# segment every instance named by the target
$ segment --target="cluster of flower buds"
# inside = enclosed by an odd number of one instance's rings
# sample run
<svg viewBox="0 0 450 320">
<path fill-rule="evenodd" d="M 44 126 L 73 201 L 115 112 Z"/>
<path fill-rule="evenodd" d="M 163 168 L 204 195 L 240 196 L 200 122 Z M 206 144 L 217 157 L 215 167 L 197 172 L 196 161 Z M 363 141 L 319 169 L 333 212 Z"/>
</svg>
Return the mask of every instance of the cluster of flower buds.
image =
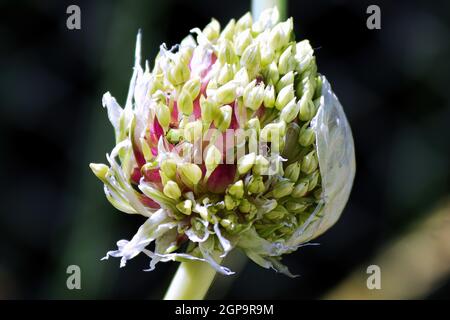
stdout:
<svg viewBox="0 0 450 320">
<path fill-rule="evenodd" d="M 249 12 L 238 20 L 232 20 L 222 29 L 214 18 L 203 30 L 193 29 L 196 39 L 190 36 L 169 50 L 163 44 L 151 71 L 147 62 L 144 71 L 140 65 L 140 33 L 137 40 L 136 61 L 127 101 L 123 110 L 109 93 L 104 94 L 103 102 L 116 133 L 116 146 L 108 157 L 109 165 L 91 164 L 92 171 L 103 182 L 107 198 L 118 210 L 149 217 L 132 239 L 119 241 L 117 250 L 108 252 L 107 256 L 121 257 L 122 265 L 141 252 L 151 257 L 150 270 L 160 261 L 194 259 L 208 262 L 221 273 L 230 274 L 231 270 L 219 264 L 215 257 L 224 256 L 233 248 L 241 248 L 253 261 L 266 268 L 270 267 L 287 274 L 291 274 L 280 262 L 281 256 L 295 250 L 327 229 L 337 220 L 349 195 L 354 173 L 353 140 L 343 110 L 325 78 L 318 74 L 313 50 L 308 40 L 295 42 L 292 18 L 279 23 L 277 9 L 268 9 L 255 22 Z M 147 247 L 155 241 L 154 250 Z"/>
</svg>

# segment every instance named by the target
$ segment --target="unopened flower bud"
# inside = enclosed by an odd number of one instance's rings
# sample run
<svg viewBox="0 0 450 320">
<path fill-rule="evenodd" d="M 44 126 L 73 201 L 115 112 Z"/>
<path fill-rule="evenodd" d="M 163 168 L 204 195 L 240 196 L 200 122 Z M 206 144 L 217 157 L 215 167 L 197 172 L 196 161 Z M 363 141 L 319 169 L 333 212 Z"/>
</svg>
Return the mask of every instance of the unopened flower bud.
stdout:
<svg viewBox="0 0 450 320">
<path fill-rule="evenodd" d="M 295 70 L 295 69 L 297 62 L 295 59 L 294 52 L 295 44 L 294 44 L 285 49 L 285 50 L 281 55 L 279 59 L 278 66 L 278 70 L 280 74 L 286 74 L 290 71 Z"/>
<path fill-rule="evenodd" d="M 242 200 L 239 205 L 239 208 L 240 212 L 245 213 L 249 213 L 252 208 L 252 203 L 246 199 L 242 199 Z"/>
<path fill-rule="evenodd" d="M 253 23 L 251 14 L 248 12 L 242 16 L 236 23 L 235 28 L 235 32 L 240 32 L 243 30 L 251 28 Z"/>
<path fill-rule="evenodd" d="M 238 161 L 238 171 L 240 175 L 247 173 L 253 166 L 255 162 L 256 156 L 257 155 L 253 152 L 241 157 Z"/>
<path fill-rule="evenodd" d="M 256 110 L 262 105 L 264 97 L 264 87 L 263 83 L 256 85 L 256 79 L 249 84 L 245 87 L 244 91 L 243 96 L 244 105 L 249 108 L 253 110 Z"/>
<path fill-rule="evenodd" d="M 265 213 L 264 217 L 270 220 L 277 220 L 282 218 L 288 214 L 288 212 L 285 207 L 281 205 L 276 205 L 278 206 L 274 209 L 266 213 Z"/>
<path fill-rule="evenodd" d="M 192 211 L 192 200 L 187 199 L 187 200 L 184 201 L 177 204 L 176 207 L 180 212 L 186 215 L 191 215 Z"/>
<path fill-rule="evenodd" d="M 227 193 L 224 198 L 225 208 L 228 210 L 232 210 L 238 206 L 239 203 L 240 202 L 229 195 Z"/>
<path fill-rule="evenodd" d="M 282 48 L 287 45 L 290 39 L 291 33 L 293 29 L 293 23 L 292 18 L 291 18 L 287 20 L 287 21 L 279 23 L 272 29 L 269 35 L 269 44 L 274 52 Z"/>
<path fill-rule="evenodd" d="M 163 159 L 160 165 L 161 170 L 166 174 L 166 176 L 170 178 L 171 179 L 175 179 L 177 166 L 176 161 L 173 159 L 165 159 L 164 161 Z"/>
<path fill-rule="evenodd" d="M 307 147 L 313 144 L 315 140 L 315 134 L 313 129 L 311 128 L 302 128 L 300 131 L 298 140 L 299 144 L 303 146 L 303 147 Z"/>
<path fill-rule="evenodd" d="M 307 177 L 308 179 L 309 184 L 308 185 L 308 191 L 310 191 L 314 189 L 317 185 L 319 180 L 319 177 L 320 175 L 318 170 L 315 171 Z"/>
<path fill-rule="evenodd" d="M 213 41 L 217 39 L 219 37 L 220 33 L 220 26 L 219 22 L 215 19 L 213 18 L 209 24 L 204 28 L 203 33 L 209 41 Z"/>
<path fill-rule="evenodd" d="M 287 123 L 289 123 L 293 121 L 297 116 L 299 112 L 300 106 L 299 102 L 297 104 L 294 97 L 281 111 L 280 115 L 280 119 Z"/>
<path fill-rule="evenodd" d="M 244 185 L 242 180 L 239 180 L 229 187 L 227 191 L 229 195 L 230 195 L 237 199 L 242 199 L 242 198 L 244 195 Z"/>
<path fill-rule="evenodd" d="M 231 19 L 230 21 L 225 27 L 222 31 L 220 35 L 220 39 L 223 39 L 232 40 L 235 30 L 235 19 Z"/>
<path fill-rule="evenodd" d="M 94 174 L 103 182 L 106 183 L 107 181 L 106 176 L 108 172 L 109 168 L 109 167 L 104 164 L 100 164 L 92 163 L 89 165 Z"/>
<path fill-rule="evenodd" d="M 271 142 L 282 139 L 286 132 L 286 123 L 282 121 L 280 121 L 281 122 L 267 124 L 261 131 L 260 136 L 260 137 L 262 141 Z"/>
<path fill-rule="evenodd" d="M 286 208 L 290 213 L 297 214 L 302 212 L 305 211 L 308 206 L 308 204 L 307 202 L 299 201 L 294 201 L 290 200 L 285 203 L 285 206 Z"/>
<path fill-rule="evenodd" d="M 281 198 L 289 195 L 292 193 L 294 185 L 294 183 L 288 180 L 282 180 L 275 184 L 275 185 L 272 191 L 274 198 Z"/>
<path fill-rule="evenodd" d="M 260 66 L 261 60 L 260 52 L 258 44 L 252 44 L 247 47 L 244 51 L 241 57 L 240 61 L 240 65 L 247 68 L 248 74 L 252 76 L 256 75 L 259 70 Z"/>
<path fill-rule="evenodd" d="M 178 143 L 181 139 L 183 134 L 183 130 L 181 129 L 169 129 L 168 133 L 166 135 L 167 140 L 171 143 L 174 144 Z"/>
<path fill-rule="evenodd" d="M 291 195 L 294 198 L 300 198 L 304 196 L 308 191 L 309 184 L 309 180 L 307 179 L 301 179 L 295 186 Z"/>
<path fill-rule="evenodd" d="M 178 59 L 170 69 L 168 73 L 168 80 L 175 86 L 177 86 L 183 83 L 189 79 L 190 75 L 190 71 L 187 63 L 182 60 L 183 59 Z"/>
<path fill-rule="evenodd" d="M 292 85 L 294 84 L 295 74 L 293 71 L 291 71 L 287 73 L 277 82 L 276 87 L 277 92 L 279 92 L 285 87 L 292 84 Z"/>
<path fill-rule="evenodd" d="M 270 164 L 269 160 L 267 160 L 264 156 L 260 155 L 257 155 L 255 160 L 255 164 L 252 169 L 252 172 L 257 175 L 263 175 L 267 174 Z"/>
<path fill-rule="evenodd" d="M 300 106 L 299 115 L 299 119 L 302 121 L 308 121 L 312 119 L 315 115 L 316 111 L 316 108 L 314 104 L 311 100 L 307 100 L 303 95 L 299 102 Z"/>
<path fill-rule="evenodd" d="M 258 136 L 260 132 L 260 122 L 258 118 L 251 118 L 247 123 L 247 129 L 253 129 Z"/>
<path fill-rule="evenodd" d="M 318 200 L 322 198 L 322 194 L 323 192 L 322 188 L 317 188 L 314 192 L 314 198 Z"/>
<path fill-rule="evenodd" d="M 279 81 L 280 77 L 277 65 L 273 62 L 268 66 L 267 66 L 265 70 L 263 72 L 266 82 L 274 85 Z"/>
<path fill-rule="evenodd" d="M 195 121 L 186 123 L 185 127 L 184 128 L 184 136 L 185 140 L 191 143 L 193 143 L 198 140 L 202 138 L 203 132 L 203 126 L 201 120 L 197 120 Z"/>
<path fill-rule="evenodd" d="M 234 82 L 238 85 L 242 87 L 246 87 L 250 82 L 248 73 L 246 68 L 244 67 L 237 71 L 234 77 Z"/>
<path fill-rule="evenodd" d="M 261 176 L 252 176 L 249 181 L 247 188 L 249 194 L 256 194 L 264 192 L 265 188 L 263 180 Z"/>
<path fill-rule="evenodd" d="M 219 108 L 218 117 L 214 120 L 214 124 L 216 128 L 223 132 L 227 129 L 228 129 L 231 123 L 232 114 L 232 110 L 231 106 L 227 105 L 226 105 Z"/>
<path fill-rule="evenodd" d="M 235 82 L 233 81 L 229 81 L 229 82 L 223 85 L 217 89 L 216 94 L 216 100 L 219 105 L 228 104 L 233 102 L 236 98 L 236 89 L 237 87 Z"/>
<path fill-rule="evenodd" d="M 292 84 L 285 87 L 279 92 L 275 102 L 275 106 L 278 110 L 282 110 L 287 104 L 290 101 L 295 97 L 293 85 Z"/>
<path fill-rule="evenodd" d="M 301 168 L 303 173 L 309 174 L 316 170 L 318 166 L 318 162 L 316 157 L 316 153 L 315 150 L 313 150 L 304 157 L 302 161 Z"/>
<path fill-rule="evenodd" d="M 201 81 L 199 77 L 197 76 L 188 80 L 184 85 L 182 90 L 188 92 L 192 100 L 195 100 L 199 94 L 200 93 Z"/>
<path fill-rule="evenodd" d="M 264 67 L 268 66 L 274 59 L 275 58 L 275 54 L 271 47 L 267 44 L 269 43 L 260 43 L 260 48 L 261 62 L 261 66 Z"/>
<path fill-rule="evenodd" d="M 172 199 L 176 200 L 181 197 L 181 191 L 177 183 L 171 180 L 165 184 L 165 185 L 163 189 L 163 193 L 168 197 Z"/>
<path fill-rule="evenodd" d="M 178 110 L 184 114 L 187 115 L 191 115 L 193 111 L 193 100 L 191 96 L 188 91 L 182 90 L 178 98 L 177 102 Z"/>
<path fill-rule="evenodd" d="M 243 55 L 245 49 L 252 43 L 252 37 L 249 29 L 248 29 L 238 34 L 238 35 L 235 40 L 235 51 L 237 55 L 242 56 L 242 53 Z"/>
<path fill-rule="evenodd" d="M 234 75 L 233 69 L 231 65 L 227 64 L 225 64 L 219 71 L 218 75 L 217 76 L 217 83 L 220 85 L 222 85 L 228 82 L 233 79 Z"/>
<path fill-rule="evenodd" d="M 265 88 L 264 95 L 264 100 L 263 100 L 265 108 L 273 108 L 275 105 L 275 90 L 273 85 L 269 85 Z"/>
<path fill-rule="evenodd" d="M 222 155 L 219 149 L 214 145 L 210 145 L 207 150 L 206 152 L 205 161 L 205 165 L 208 172 L 212 172 L 222 161 Z"/>
<path fill-rule="evenodd" d="M 193 185 L 197 185 L 198 184 L 202 177 L 202 172 L 200 168 L 200 167 L 195 164 L 189 163 L 183 163 L 178 165 L 179 172 L 182 178 L 187 182 Z"/>
<path fill-rule="evenodd" d="M 232 44 L 229 40 L 225 39 L 220 42 L 218 52 L 218 59 L 221 64 L 233 64 L 236 60 L 236 55 Z"/>
<path fill-rule="evenodd" d="M 170 111 L 168 106 L 163 103 L 159 102 L 161 103 L 156 104 L 155 111 L 157 119 L 161 126 L 167 130 L 169 126 L 170 122 Z"/>
<path fill-rule="evenodd" d="M 300 168 L 301 168 L 300 162 L 297 161 L 287 166 L 284 173 L 284 176 L 288 179 L 293 182 L 295 182 L 298 180 L 300 172 Z"/>
<path fill-rule="evenodd" d="M 200 98 L 200 106 L 201 110 L 202 120 L 208 123 L 209 123 L 213 120 L 216 113 L 217 108 L 214 105 L 214 104 L 202 95 Z"/>
</svg>

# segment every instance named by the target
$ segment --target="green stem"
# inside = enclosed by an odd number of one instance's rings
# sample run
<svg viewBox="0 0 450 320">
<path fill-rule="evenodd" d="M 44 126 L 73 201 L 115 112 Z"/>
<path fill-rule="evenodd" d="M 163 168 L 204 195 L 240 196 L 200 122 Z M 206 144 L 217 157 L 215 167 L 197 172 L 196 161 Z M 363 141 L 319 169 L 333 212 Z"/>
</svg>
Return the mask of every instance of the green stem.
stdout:
<svg viewBox="0 0 450 320">
<path fill-rule="evenodd" d="M 214 279 L 216 272 L 208 263 L 200 261 L 189 261 L 181 263 L 165 295 L 164 300 L 203 300 Z"/>
<path fill-rule="evenodd" d="M 277 7 L 280 15 L 280 20 L 285 20 L 286 18 L 287 6 L 287 0 L 252 0 L 251 5 L 251 9 L 254 19 L 258 18 L 262 11 L 269 8 L 273 8 L 275 6 Z"/>
</svg>

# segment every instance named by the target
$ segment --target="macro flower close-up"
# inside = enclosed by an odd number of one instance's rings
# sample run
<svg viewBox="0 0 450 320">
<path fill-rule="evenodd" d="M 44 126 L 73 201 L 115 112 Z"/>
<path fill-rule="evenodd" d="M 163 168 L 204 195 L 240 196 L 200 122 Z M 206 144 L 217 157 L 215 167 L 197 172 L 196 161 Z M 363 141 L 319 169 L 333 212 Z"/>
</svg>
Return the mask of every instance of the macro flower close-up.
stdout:
<svg viewBox="0 0 450 320">
<path fill-rule="evenodd" d="M 254 262 L 263 267 L 294 276 L 281 261 L 283 255 L 296 251 L 324 232 L 337 221 L 348 199 L 355 172 L 355 160 L 352 134 L 343 109 L 325 76 L 318 73 L 314 51 L 307 39 L 296 40 L 293 30 L 293 18 L 280 22 L 277 7 L 265 9 L 256 20 L 249 12 L 237 20 L 233 19 L 223 27 L 214 19 L 203 29 L 195 28 L 181 43 L 169 48 L 163 43 L 154 62 L 141 60 L 141 32 L 137 37 L 134 68 L 127 99 L 123 109 L 109 92 L 104 94 L 102 103 L 115 130 L 116 145 L 107 157 L 108 164 L 90 164 L 92 171 L 103 182 L 106 196 L 114 207 L 125 213 L 142 215 L 146 220 L 131 239 L 117 241 L 117 250 L 108 251 L 104 259 L 120 257 L 120 267 L 125 266 L 128 260 L 143 252 L 150 258 L 149 271 L 153 270 L 158 262 L 181 261 L 183 269 L 189 267 L 189 260 L 206 262 L 215 271 L 227 275 L 235 273 L 221 263 L 230 251 L 238 247 Z"/>
</svg>

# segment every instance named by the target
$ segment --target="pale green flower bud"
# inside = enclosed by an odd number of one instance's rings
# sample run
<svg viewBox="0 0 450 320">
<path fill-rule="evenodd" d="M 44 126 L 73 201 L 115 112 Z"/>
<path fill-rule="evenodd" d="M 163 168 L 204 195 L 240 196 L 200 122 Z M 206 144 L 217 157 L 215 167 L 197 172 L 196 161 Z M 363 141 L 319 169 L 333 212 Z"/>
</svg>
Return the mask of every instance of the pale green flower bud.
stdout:
<svg viewBox="0 0 450 320">
<path fill-rule="evenodd" d="M 175 200 L 179 199 L 181 196 L 181 191 L 177 183 L 171 180 L 169 182 L 168 180 L 163 189 L 163 193 L 168 197 Z"/>
<path fill-rule="evenodd" d="M 315 134 L 313 129 L 311 128 L 302 128 L 300 131 L 298 140 L 299 144 L 303 146 L 303 147 L 307 147 L 311 145 L 315 142 Z"/>
<path fill-rule="evenodd" d="M 201 120 L 197 120 L 195 121 L 189 122 L 185 124 L 184 131 L 184 136 L 185 140 L 191 143 L 193 143 L 198 140 L 202 138 L 203 132 L 203 126 Z"/>
<path fill-rule="evenodd" d="M 294 97 L 281 111 L 280 115 L 280 119 L 288 123 L 292 122 L 297 116 L 299 112 L 300 106 L 299 102 L 297 104 Z"/>
<path fill-rule="evenodd" d="M 232 80 L 234 76 L 234 74 L 232 66 L 228 64 L 225 64 L 219 71 L 218 75 L 217 76 L 217 83 L 220 85 L 222 85 Z"/>
<path fill-rule="evenodd" d="M 170 111 L 168 106 L 160 102 L 161 103 L 156 104 L 155 109 L 156 116 L 158 120 L 158 121 L 163 128 L 167 130 L 169 126 L 170 122 Z"/>
<path fill-rule="evenodd" d="M 256 154 L 253 152 L 241 157 L 238 161 L 238 171 L 240 175 L 246 174 L 253 166 L 255 163 L 256 158 Z"/>
<path fill-rule="evenodd" d="M 205 161 L 205 165 L 208 172 L 212 172 L 222 161 L 222 155 L 219 149 L 214 145 L 210 145 L 207 150 L 206 152 Z"/>
<path fill-rule="evenodd" d="M 264 85 L 261 83 L 257 85 L 255 85 L 257 80 L 253 80 L 251 83 L 246 86 L 244 90 L 243 97 L 244 105 L 249 108 L 253 110 L 257 110 L 262 104 L 264 99 Z"/>
<path fill-rule="evenodd" d="M 287 104 L 290 101 L 295 97 L 293 86 L 292 84 L 285 87 L 279 92 L 275 102 L 275 106 L 278 110 L 282 110 Z"/>
<path fill-rule="evenodd" d="M 278 69 L 278 68 L 275 62 L 272 62 L 263 72 L 263 74 L 267 83 L 275 85 L 279 80 L 280 79 L 280 75 Z"/>
<path fill-rule="evenodd" d="M 315 89 L 314 98 L 319 98 L 322 94 L 322 78 L 320 77 L 316 77 L 315 81 L 316 81 L 315 85 Z"/>
<path fill-rule="evenodd" d="M 162 185 L 164 186 L 168 183 L 167 182 L 171 180 L 162 170 L 159 170 L 159 172 L 161 180 Z M 144 168 L 143 166 L 142 171 L 146 170 L 144 165 Z"/>
<path fill-rule="evenodd" d="M 287 45 L 290 40 L 291 35 L 293 28 L 293 22 L 292 18 L 291 18 L 287 20 L 287 21 L 279 23 L 272 29 L 269 35 L 269 44 L 274 52 L 282 48 Z"/>
<path fill-rule="evenodd" d="M 309 184 L 308 185 L 308 191 L 310 191 L 314 189 L 317 185 L 319 180 L 319 177 L 320 175 L 318 170 L 317 170 L 311 174 L 307 177 L 308 179 Z"/>
<path fill-rule="evenodd" d="M 247 128 L 255 131 L 255 133 L 259 135 L 260 131 L 260 122 L 258 118 L 251 118 L 247 123 Z"/>
<path fill-rule="evenodd" d="M 266 213 L 265 213 L 264 217 L 270 220 L 276 220 L 280 219 L 289 214 L 285 207 L 281 205 L 276 205 L 278 206 L 274 209 Z"/>
<path fill-rule="evenodd" d="M 323 192 L 322 188 L 319 188 L 315 190 L 314 193 L 314 198 L 318 200 L 322 198 L 322 194 Z"/>
<path fill-rule="evenodd" d="M 224 200 L 225 204 L 225 208 L 228 210 L 232 210 L 238 206 L 239 202 L 239 201 L 234 199 L 234 198 L 227 194 L 226 196 L 225 194 Z"/>
<path fill-rule="evenodd" d="M 202 172 L 200 168 L 200 167 L 195 164 L 189 163 L 183 163 L 178 165 L 179 173 L 182 178 L 187 182 L 193 185 L 197 185 L 201 179 L 202 177 Z"/>
<path fill-rule="evenodd" d="M 102 164 L 90 163 L 90 167 L 93 172 L 102 182 L 107 183 L 106 175 L 107 175 L 109 168 L 109 167 L 104 164 Z"/>
<path fill-rule="evenodd" d="M 229 40 L 225 39 L 224 40 L 220 42 L 218 52 L 218 59 L 221 64 L 233 64 L 236 60 L 236 55 L 232 44 Z"/>
<path fill-rule="evenodd" d="M 301 212 L 305 211 L 308 206 L 308 204 L 307 202 L 299 201 L 295 201 L 290 200 L 289 202 L 288 200 L 285 204 L 286 209 L 291 213 L 296 214 L 303 213 Z"/>
<path fill-rule="evenodd" d="M 181 140 L 183 133 L 184 130 L 180 129 L 169 129 L 168 133 L 166 135 L 167 140 L 171 143 L 177 143 Z"/>
<path fill-rule="evenodd" d="M 208 123 L 210 123 L 214 119 L 217 109 L 217 107 L 210 101 L 202 95 L 200 98 L 200 104 L 202 120 Z"/>
<path fill-rule="evenodd" d="M 233 38 L 235 31 L 235 19 L 231 19 L 230 21 L 221 32 L 220 39 L 226 39 L 231 41 Z"/>
<path fill-rule="evenodd" d="M 249 194 L 256 194 L 261 193 L 265 191 L 265 188 L 263 180 L 261 176 L 252 176 L 249 180 L 249 182 L 247 186 L 247 191 L 248 189 Z"/>
<path fill-rule="evenodd" d="M 275 54 L 271 47 L 266 43 L 264 44 L 260 43 L 260 48 L 261 62 L 261 66 L 264 67 L 268 66 L 275 58 Z"/>
<path fill-rule="evenodd" d="M 190 75 L 190 71 L 188 65 L 189 64 L 182 59 L 178 59 L 170 69 L 169 68 L 168 75 L 168 80 L 175 86 L 177 86 L 183 83 L 189 79 Z"/>
<path fill-rule="evenodd" d="M 235 74 L 234 78 L 234 82 L 240 86 L 242 87 L 246 87 L 249 83 L 250 81 L 248 73 L 246 68 L 244 67 L 243 67 Z"/>
<path fill-rule="evenodd" d="M 286 131 L 286 123 L 282 121 L 280 122 L 267 124 L 261 131 L 260 136 L 262 141 L 272 142 L 276 141 L 273 139 L 280 139 L 285 135 Z"/>
<path fill-rule="evenodd" d="M 175 160 L 173 159 L 164 159 L 166 160 L 162 160 L 160 167 L 163 173 L 164 171 L 165 175 L 171 179 L 175 179 L 176 175 L 177 165 Z"/>
<path fill-rule="evenodd" d="M 274 198 L 281 198 L 289 195 L 292 193 L 294 185 L 294 183 L 288 180 L 282 180 L 275 184 L 275 185 L 272 191 L 272 196 L 273 194 Z"/>
<path fill-rule="evenodd" d="M 244 51 L 252 42 L 252 37 L 250 32 L 251 31 L 247 29 L 239 34 L 238 35 L 235 40 L 235 51 L 237 55 L 241 56 L 244 52 Z"/>
<path fill-rule="evenodd" d="M 242 199 L 242 200 L 239 205 L 239 208 L 240 212 L 245 213 L 249 213 L 252 208 L 252 203 L 251 203 L 246 199 Z"/>
<path fill-rule="evenodd" d="M 236 199 L 242 199 L 244 195 L 244 185 L 242 180 L 239 180 L 229 187 L 227 191 L 229 195 L 233 196 Z"/>
<path fill-rule="evenodd" d="M 232 115 L 232 110 L 231 106 L 227 105 L 224 106 L 220 107 L 219 110 L 218 117 L 214 120 L 214 124 L 219 131 L 224 131 L 230 127 Z"/>
<path fill-rule="evenodd" d="M 303 158 L 301 166 L 302 172 L 307 173 L 305 174 L 310 174 L 317 169 L 318 165 L 318 161 L 317 159 L 315 150 L 314 150 L 309 153 Z"/>
<path fill-rule="evenodd" d="M 276 87 L 277 92 L 279 92 L 285 87 L 292 84 L 292 85 L 294 84 L 295 74 L 293 71 L 291 71 L 287 73 L 277 82 Z"/>
<path fill-rule="evenodd" d="M 300 162 L 294 162 L 286 167 L 284 174 L 285 177 L 290 180 L 290 181 L 295 182 L 298 180 L 300 172 L 300 168 L 301 168 Z"/>
<path fill-rule="evenodd" d="M 191 215 L 192 211 L 192 207 L 193 205 L 192 200 L 188 200 L 190 199 L 186 200 L 177 204 L 176 207 L 179 211 L 185 215 Z"/>
<path fill-rule="evenodd" d="M 184 85 L 182 91 L 188 92 L 192 100 L 195 100 L 199 94 L 200 92 L 201 85 L 201 81 L 199 77 L 197 76 L 188 80 Z"/>
<path fill-rule="evenodd" d="M 246 67 L 246 68 L 249 74 L 249 75 L 253 76 L 257 74 L 260 68 L 261 60 L 260 52 L 258 44 L 252 44 L 247 47 L 243 53 L 240 60 L 240 65 Z"/>
<path fill-rule="evenodd" d="M 220 26 L 219 22 L 215 19 L 213 18 L 209 24 L 204 28 L 203 33 L 209 41 L 213 41 L 217 39 L 219 37 L 220 33 Z"/>
<path fill-rule="evenodd" d="M 291 195 L 294 198 L 300 198 L 304 196 L 305 196 L 308 191 L 309 185 L 309 180 L 307 179 L 301 179 L 295 186 Z"/>
<path fill-rule="evenodd" d="M 248 12 L 242 16 L 236 23 L 235 28 L 235 32 L 238 32 L 236 33 L 243 31 L 243 30 L 251 28 L 253 23 L 251 14 Z"/>
<path fill-rule="evenodd" d="M 302 97 L 299 101 L 300 108 L 299 111 L 299 119 L 302 121 L 308 121 L 312 119 L 315 116 L 316 112 L 316 107 L 314 103 L 310 100 L 306 100 L 306 96 L 302 96 Z"/>
<path fill-rule="evenodd" d="M 178 110 L 184 114 L 188 116 L 192 114 L 193 110 L 193 100 L 191 96 L 188 91 L 182 90 L 179 95 L 178 98 L 177 102 Z"/>
<path fill-rule="evenodd" d="M 286 74 L 290 71 L 295 70 L 295 69 L 297 62 L 295 59 L 294 52 L 295 48 L 295 44 L 293 44 L 288 47 L 288 48 L 284 50 L 279 59 L 278 66 L 278 70 L 280 74 Z"/>
<path fill-rule="evenodd" d="M 267 173 L 270 165 L 270 162 L 265 157 L 261 155 L 257 155 L 255 160 L 255 164 L 252 169 L 252 172 L 257 175 L 263 175 Z"/>
<path fill-rule="evenodd" d="M 227 83 L 218 88 L 216 92 L 216 99 L 217 103 L 222 104 L 228 104 L 233 102 L 236 98 L 236 92 L 237 86 L 235 82 L 231 81 Z"/>
<path fill-rule="evenodd" d="M 263 98 L 264 106 L 267 108 L 273 108 L 275 105 L 275 90 L 274 86 L 269 84 L 270 85 L 266 86 L 264 93 L 264 100 Z"/>
</svg>

